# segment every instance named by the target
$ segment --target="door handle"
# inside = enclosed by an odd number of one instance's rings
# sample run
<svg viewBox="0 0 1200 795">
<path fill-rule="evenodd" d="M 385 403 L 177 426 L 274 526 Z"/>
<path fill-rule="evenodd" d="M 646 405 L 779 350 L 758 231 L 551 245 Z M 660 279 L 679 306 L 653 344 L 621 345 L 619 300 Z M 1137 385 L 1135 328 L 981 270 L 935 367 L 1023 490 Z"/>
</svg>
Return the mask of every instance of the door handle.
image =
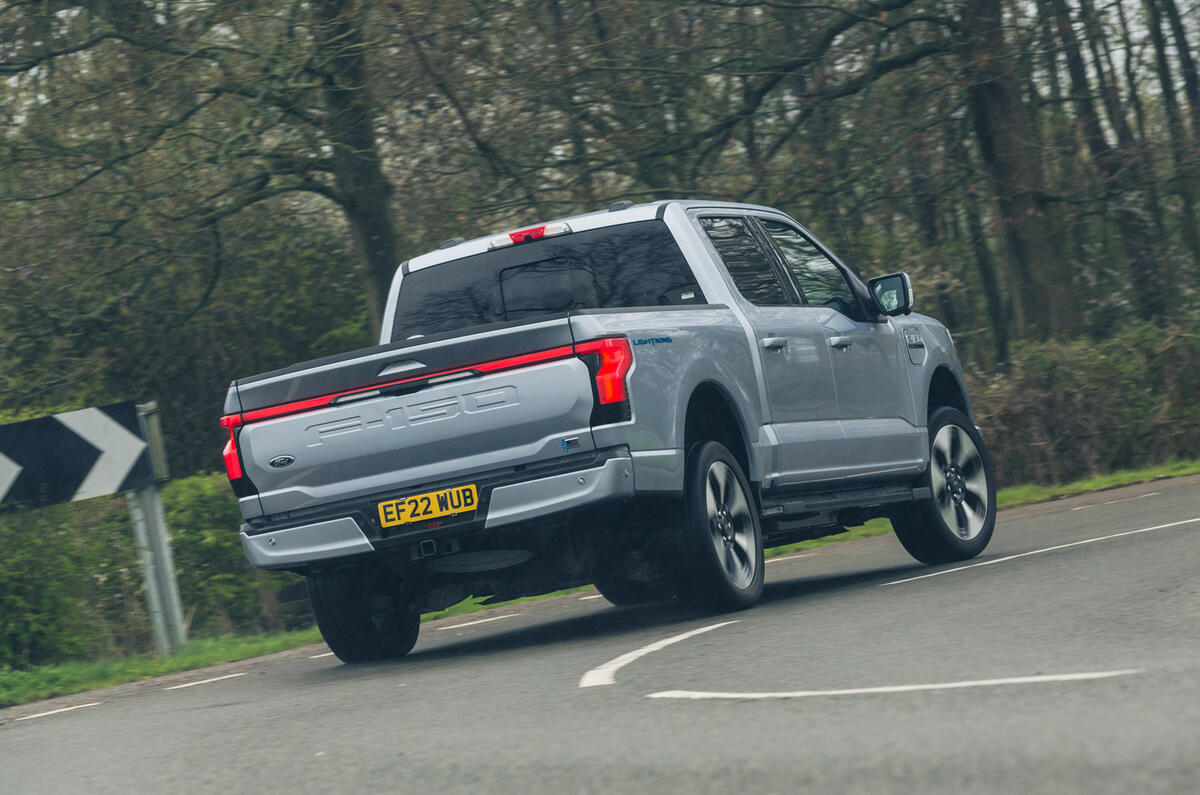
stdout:
<svg viewBox="0 0 1200 795">
<path fill-rule="evenodd" d="M 784 337 L 765 337 L 760 340 L 762 347 L 767 350 L 778 350 L 787 347 L 787 339 Z"/>
<path fill-rule="evenodd" d="M 828 343 L 832 348 L 839 349 L 844 349 L 850 347 L 853 343 L 853 338 L 846 336 L 833 336 L 828 338 Z"/>
</svg>

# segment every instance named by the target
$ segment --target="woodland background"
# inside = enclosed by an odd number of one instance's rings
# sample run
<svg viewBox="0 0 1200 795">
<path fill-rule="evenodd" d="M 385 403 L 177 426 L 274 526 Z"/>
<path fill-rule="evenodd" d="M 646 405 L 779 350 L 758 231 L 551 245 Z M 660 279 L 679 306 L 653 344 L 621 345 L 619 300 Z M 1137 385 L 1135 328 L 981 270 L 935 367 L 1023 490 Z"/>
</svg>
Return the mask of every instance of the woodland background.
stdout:
<svg viewBox="0 0 1200 795">
<path fill-rule="evenodd" d="M 0 422 L 129 399 L 160 401 L 175 481 L 166 495 L 184 596 L 194 634 L 279 628 L 297 620 L 278 605 L 289 580 L 249 571 L 236 544 L 237 513 L 220 470 L 218 418 L 229 379 L 373 343 L 384 291 L 397 263 L 445 241 L 605 206 L 616 199 L 707 198 L 764 203 L 790 211 L 864 276 L 908 270 L 922 310 L 952 328 L 1002 483 L 1048 482 L 1196 454 L 1200 437 L 1200 80 L 1194 51 L 1200 36 L 1197 0 L 913 0 L 798 2 L 602 0 L 196 0 L 192 2 L 2 0 L 0 21 Z M 0 515 L 0 667 L 142 649 L 148 644 L 137 573 L 121 501 Z"/>
</svg>

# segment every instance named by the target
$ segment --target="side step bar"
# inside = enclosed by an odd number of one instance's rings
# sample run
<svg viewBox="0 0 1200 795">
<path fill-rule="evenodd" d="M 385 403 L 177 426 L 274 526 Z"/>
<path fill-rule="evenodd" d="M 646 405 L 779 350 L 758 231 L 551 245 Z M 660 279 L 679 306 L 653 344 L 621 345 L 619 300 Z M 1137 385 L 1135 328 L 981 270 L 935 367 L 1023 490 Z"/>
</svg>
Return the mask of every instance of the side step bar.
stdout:
<svg viewBox="0 0 1200 795">
<path fill-rule="evenodd" d="M 915 501 L 931 498 L 932 494 L 930 487 L 911 488 L 907 487 L 884 487 L 878 488 L 849 490 L 773 498 L 764 496 L 763 505 L 763 517 L 775 517 L 848 508 L 867 507 L 891 503 Z"/>
</svg>

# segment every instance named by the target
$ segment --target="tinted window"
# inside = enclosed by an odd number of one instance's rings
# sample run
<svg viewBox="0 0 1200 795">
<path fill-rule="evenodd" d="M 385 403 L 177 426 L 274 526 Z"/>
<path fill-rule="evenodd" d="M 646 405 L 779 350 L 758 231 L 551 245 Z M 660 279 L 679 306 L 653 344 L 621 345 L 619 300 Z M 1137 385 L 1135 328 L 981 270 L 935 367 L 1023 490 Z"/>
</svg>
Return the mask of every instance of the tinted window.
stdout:
<svg viewBox="0 0 1200 795">
<path fill-rule="evenodd" d="M 760 219 L 764 227 L 773 240 L 793 274 L 808 304 L 829 306 L 853 317 L 858 315 L 858 304 L 844 276 L 838 267 L 810 241 L 790 225 L 767 219 Z"/>
<path fill-rule="evenodd" d="M 416 335 L 429 335 L 493 323 L 561 315 L 573 309 L 612 308 L 706 303 L 704 297 L 665 222 L 653 220 L 602 228 L 506 247 L 412 272 L 403 279 L 397 305 L 392 341 L 401 341 Z"/>
<path fill-rule="evenodd" d="M 741 295 L 752 303 L 763 306 L 786 305 L 790 303 L 774 269 L 742 218 L 718 218 L 706 217 L 699 220 L 701 224 L 723 261 Z"/>
</svg>

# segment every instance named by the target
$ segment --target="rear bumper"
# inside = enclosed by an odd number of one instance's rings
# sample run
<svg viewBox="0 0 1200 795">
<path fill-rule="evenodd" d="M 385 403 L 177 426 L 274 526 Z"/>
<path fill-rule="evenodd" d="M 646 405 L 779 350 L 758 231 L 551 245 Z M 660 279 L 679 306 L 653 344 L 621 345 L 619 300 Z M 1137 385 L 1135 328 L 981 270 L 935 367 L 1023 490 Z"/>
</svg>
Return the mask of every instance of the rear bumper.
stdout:
<svg viewBox="0 0 1200 795">
<path fill-rule="evenodd" d="M 627 456 L 608 459 L 602 466 L 527 481 L 497 488 L 493 491 L 484 526 L 488 529 L 544 516 L 592 503 L 633 496 L 634 484 L 631 459 Z"/>
<path fill-rule="evenodd" d="M 346 557 L 374 551 L 373 547 L 356 521 L 348 516 L 337 519 L 253 535 L 241 532 L 241 540 L 250 563 L 259 568 L 282 568 L 298 566 L 332 558 Z"/>
<path fill-rule="evenodd" d="M 454 523 L 405 527 L 390 533 L 379 528 L 370 509 L 365 507 L 349 510 L 342 516 L 333 515 L 309 522 L 281 528 L 242 526 L 241 539 L 249 561 L 255 567 L 269 569 L 302 569 L 311 565 L 386 550 L 405 549 L 429 539 L 463 535 L 572 511 L 589 505 L 631 497 L 635 494 L 632 458 L 624 449 L 605 452 L 588 466 L 572 468 L 547 474 L 545 469 L 526 479 L 500 477 L 481 494 L 480 508 L 470 520 Z M 474 478 L 482 483 L 488 478 Z"/>
</svg>

